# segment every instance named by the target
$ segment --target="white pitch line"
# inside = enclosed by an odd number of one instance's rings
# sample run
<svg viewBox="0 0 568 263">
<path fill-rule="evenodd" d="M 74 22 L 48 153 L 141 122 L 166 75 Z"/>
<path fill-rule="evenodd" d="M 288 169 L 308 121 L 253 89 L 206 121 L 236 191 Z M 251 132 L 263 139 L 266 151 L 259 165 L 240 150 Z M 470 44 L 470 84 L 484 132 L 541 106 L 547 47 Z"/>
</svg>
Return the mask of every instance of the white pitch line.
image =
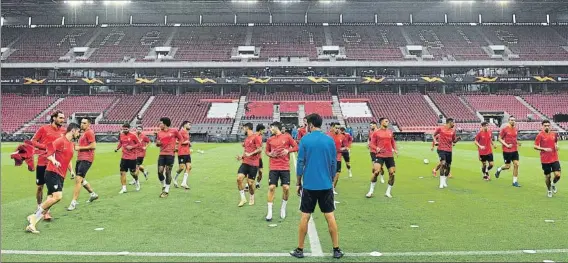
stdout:
<svg viewBox="0 0 568 263">
<path fill-rule="evenodd" d="M 160 252 L 97 252 L 75 251 L 43 251 L 21 250 L 2 250 L 1 254 L 10 255 L 54 255 L 77 256 L 126 256 L 149 257 L 290 257 L 288 253 L 204 253 L 182 253 Z M 443 256 L 477 256 L 500 255 L 527 254 L 522 250 L 506 250 L 502 251 L 451 251 L 429 252 L 388 252 L 382 253 L 382 257 L 420 257 Z M 545 249 L 541 250 L 535 250 L 537 254 L 549 254 L 568 253 L 568 249 Z M 351 257 L 374 257 L 369 253 L 351 253 L 347 252 L 344 256 Z M 305 253 L 306 256 L 318 256 L 313 253 Z M 331 256 L 331 253 L 321 253 L 321 256 Z"/>
</svg>

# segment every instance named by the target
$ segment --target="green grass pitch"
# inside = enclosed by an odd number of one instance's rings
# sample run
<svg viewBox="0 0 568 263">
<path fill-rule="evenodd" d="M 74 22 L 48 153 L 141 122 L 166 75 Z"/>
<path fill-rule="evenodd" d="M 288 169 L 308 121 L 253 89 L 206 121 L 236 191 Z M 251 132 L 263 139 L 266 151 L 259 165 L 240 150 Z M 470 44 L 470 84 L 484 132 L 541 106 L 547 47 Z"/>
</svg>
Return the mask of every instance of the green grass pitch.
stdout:
<svg viewBox="0 0 568 263">
<path fill-rule="evenodd" d="M 195 143 L 193 149 L 205 150 L 203 154 L 194 152 L 189 191 L 173 188 L 166 199 L 158 198 L 161 189 L 156 176 L 157 147 L 150 148 L 144 163 L 150 174 L 148 182 L 143 180 L 140 193 L 130 186 L 127 194 L 119 195 L 120 185 L 118 173 L 120 154 L 113 151 L 115 144 L 98 144 L 94 164 L 86 177 L 101 198 L 87 205 L 88 194 L 82 189 L 78 209 L 71 212 L 65 211 L 71 200 L 73 181 L 66 179 L 63 200 L 52 209 L 53 221 L 38 223 L 39 235 L 25 233 L 26 216 L 35 210 L 35 174 L 22 167 L 14 167 L 9 155 L 17 144 L 3 143 L 2 148 L 1 184 L 2 212 L 2 250 L 33 251 L 110 252 L 217 253 L 195 257 L 182 254 L 164 254 L 160 257 L 144 255 L 99 255 L 95 256 L 2 254 L 1 261 L 213 261 L 312 262 L 330 260 L 331 244 L 325 219 L 319 211 L 314 214 L 314 221 L 325 257 L 311 257 L 301 260 L 282 256 L 297 246 L 298 198 L 294 192 L 290 198 L 287 218 L 283 221 L 278 218 L 282 189 L 277 189 L 274 210 L 276 228 L 265 222 L 268 166 L 268 158 L 264 155 L 265 173 L 261 190 L 256 193 L 256 205 L 237 208 L 239 197 L 236 188 L 236 174 L 239 164 L 233 157 L 242 151 L 240 144 L 211 144 Z M 339 182 L 336 215 L 339 227 L 340 245 L 347 255 L 342 261 L 420 261 L 524 261 L 541 262 L 545 260 L 568 261 L 568 179 L 564 178 L 558 184 L 559 192 L 552 198 L 547 198 L 538 155 L 532 148 L 532 142 L 525 142 L 521 149 L 520 188 L 512 187 L 512 172 L 502 172 L 501 178 L 486 182 L 482 180 L 476 150 L 472 142 L 460 142 L 454 151 L 453 176 L 447 189 L 438 189 L 438 179 L 432 177 L 431 170 L 437 159 L 436 153 L 430 151 L 430 142 L 400 142 L 400 155 L 396 160 L 398 170 L 392 200 L 382 197 L 387 185 L 377 185 L 374 198 L 364 198 L 369 186 L 371 163 L 365 144 L 354 144 L 352 151 L 353 178 L 348 178 L 345 166 Z M 568 143 L 562 141 L 560 154 L 562 167 L 568 170 Z M 268 253 L 257 257 L 239 256 L 239 253 Z M 496 165 L 502 165 L 501 151 L 496 149 Z M 366 255 L 374 250 L 385 254 L 380 257 Z M 536 254 L 521 253 L 525 249 L 538 250 Z M 310 252 L 310 242 L 306 239 L 306 252 Z M 426 157 L 431 161 L 428 166 L 422 162 Z M 419 254 L 410 252 L 444 252 Z"/>
</svg>

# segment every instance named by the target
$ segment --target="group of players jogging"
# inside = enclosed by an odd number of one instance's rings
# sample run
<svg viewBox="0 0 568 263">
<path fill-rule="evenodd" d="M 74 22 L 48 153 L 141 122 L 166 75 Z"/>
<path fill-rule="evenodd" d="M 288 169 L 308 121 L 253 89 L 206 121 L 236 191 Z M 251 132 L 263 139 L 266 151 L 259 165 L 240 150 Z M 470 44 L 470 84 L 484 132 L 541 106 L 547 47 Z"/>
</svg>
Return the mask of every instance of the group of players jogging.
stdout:
<svg viewBox="0 0 568 263">
<path fill-rule="evenodd" d="M 50 208 L 61 200 L 64 181 L 68 170 L 75 181 L 73 198 L 68 208 L 69 212 L 76 209 L 81 188 L 85 188 L 90 195 L 87 202 L 93 202 L 99 198 L 85 177 L 94 160 L 96 145 L 94 133 L 90 127 L 91 122 L 88 118 L 81 119 L 80 125 L 72 122 L 64 129 L 65 115 L 60 111 L 55 111 L 51 116 L 50 123 L 40 127 L 31 140 L 39 155 L 36 170 L 37 199 L 37 211 L 27 217 L 28 223 L 26 231 L 34 233 L 40 233 L 36 228 L 38 221 L 51 219 Z M 158 159 L 158 178 L 162 187 L 160 198 L 168 197 L 173 179 L 175 187 L 179 187 L 177 179 L 183 172 L 182 188 L 188 190 L 188 179 L 191 168 L 191 148 L 190 136 L 191 122 L 185 120 L 179 129 L 170 128 L 171 120 L 166 117 L 159 119 L 159 130 L 155 135 L 155 145 L 160 148 Z M 296 139 L 284 132 L 282 123 L 276 122 L 270 124 L 271 136 L 266 142 L 265 154 L 270 158 L 266 221 L 271 221 L 275 190 L 279 182 L 283 190 L 280 218 L 285 219 L 290 187 L 290 155 L 297 151 L 302 138 L 309 132 L 306 127 L 306 117 Z M 247 123 L 242 126 L 245 137 L 243 144 L 244 152 L 235 158 L 242 162 L 237 173 L 237 186 L 240 196 L 239 208 L 248 203 L 254 205 L 255 188 L 259 190 L 262 177 L 262 161 L 264 125 L 259 124 L 254 132 L 252 123 Z M 373 165 L 369 192 L 365 196 L 372 198 L 377 181 L 384 183 L 384 169 L 385 165 L 388 173 L 388 185 L 384 196 L 391 198 L 395 180 L 396 169 L 394 155 L 398 155 L 394 134 L 389 128 L 389 118 L 380 118 L 378 123 L 371 121 L 368 144 Z M 143 165 L 145 154 L 151 139 L 144 135 L 142 127 L 137 127 L 133 133 L 129 124 L 123 124 L 119 138 L 119 142 L 115 152 L 122 149 L 122 157 L 120 162 L 121 188 L 119 195 L 127 192 L 126 172 L 130 172 L 136 191 L 140 190 L 139 174 L 141 171 L 147 180 L 148 174 Z M 545 119 L 534 143 L 534 149 L 539 151 L 549 198 L 557 191 L 556 184 L 559 180 L 561 170 L 558 155 L 558 138 L 556 133 L 552 131 L 550 122 Z M 445 125 L 437 128 L 433 136 L 439 158 L 440 188 L 447 188 L 451 167 L 453 146 L 460 140 L 456 135 L 454 120 L 448 117 Z M 510 117 L 506 126 L 501 129 L 498 139 L 503 148 L 504 165 L 497 169 L 494 177 L 499 178 L 502 171 L 510 169 L 513 163 L 513 186 L 520 187 L 518 180 L 519 155 L 518 151 L 517 130 L 514 117 Z M 337 154 L 337 169 L 333 182 L 333 192 L 337 195 L 336 189 L 340 174 L 343 158 L 351 178 L 350 150 L 353 139 L 339 123 L 331 123 L 328 134 L 334 141 Z M 489 172 L 494 166 L 493 150 L 495 146 L 488 123 L 483 122 L 474 142 L 478 148 L 483 180 L 490 180 Z M 179 166 L 175 178 L 171 177 L 177 151 Z M 71 164 L 75 151 L 78 152 L 74 170 Z M 47 198 L 43 201 L 43 190 L 45 184 L 47 191 Z M 249 201 L 246 200 L 245 192 L 248 188 Z"/>
</svg>

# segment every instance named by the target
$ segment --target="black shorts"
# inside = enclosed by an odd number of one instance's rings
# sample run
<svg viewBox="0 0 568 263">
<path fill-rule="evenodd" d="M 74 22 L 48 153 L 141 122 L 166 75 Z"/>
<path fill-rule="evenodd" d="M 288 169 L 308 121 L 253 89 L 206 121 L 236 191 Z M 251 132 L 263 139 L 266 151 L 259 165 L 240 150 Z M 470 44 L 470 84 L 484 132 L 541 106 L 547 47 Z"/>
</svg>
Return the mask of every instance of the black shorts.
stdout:
<svg viewBox="0 0 568 263">
<path fill-rule="evenodd" d="M 336 161 L 337 166 L 336 169 L 336 173 L 340 173 L 341 171 L 342 166 L 342 162 L 340 161 Z"/>
<path fill-rule="evenodd" d="M 290 171 L 288 170 L 271 170 L 269 173 L 269 185 L 278 185 L 278 182 L 280 179 L 281 185 L 290 185 Z"/>
<path fill-rule="evenodd" d="M 159 155 L 158 162 L 158 166 L 173 166 L 174 164 L 174 156 L 172 155 Z"/>
<path fill-rule="evenodd" d="M 46 166 L 36 166 L 36 185 L 44 185 L 45 183 L 45 178 Z"/>
<path fill-rule="evenodd" d="M 138 166 L 142 165 L 144 161 L 144 157 L 137 157 L 137 160 L 136 161 Z"/>
<path fill-rule="evenodd" d="M 182 164 L 191 163 L 191 156 L 189 155 L 178 155 L 178 164 Z"/>
<path fill-rule="evenodd" d="M 494 157 L 492 153 L 490 154 L 484 155 L 480 155 L 479 158 L 480 161 L 483 162 L 492 162 L 494 161 Z"/>
<path fill-rule="evenodd" d="M 45 182 L 47 189 L 47 195 L 51 195 L 56 192 L 60 192 L 63 190 L 64 178 L 58 174 L 54 172 L 50 171 L 46 171 L 45 174 Z"/>
<path fill-rule="evenodd" d="M 321 190 L 314 190 L 302 189 L 300 211 L 304 213 L 313 213 L 317 204 L 318 204 L 322 213 L 330 213 L 334 211 L 335 207 L 333 189 Z"/>
<path fill-rule="evenodd" d="M 92 164 L 91 162 L 84 160 L 78 160 L 76 163 L 75 170 L 75 174 L 84 178 L 86 177 L 86 175 Z"/>
<path fill-rule="evenodd" d="M 439 160 L 441 161 L 445 161 L 447 163 L 445 164 L 451 165 L 452 161 L 452 152 L 440 150 L 437 150 L 437 152 L 439 156 Z"/>
<path fill-rule="evenodd" d="M 395 167 L 395 162 L 394 157 L 377 157 L 376 159 L 376 163 L 380 164 L 382 169 L 383 166 L 386 166 L 387 169 L 390 169 L 391 167 Z"/>
<path fill-rule="evenodd" d="M 518 161 L 519 159 L 519 155 L 518 151 L 514 151 L 516 152 L 503 152 L 503 156 L 505 164 L 509 164 L 513 161 Z"/>
<path fill-rule="evenodd" d="M 258 168 L 261 169 L 263 168 L 263 161 L 261 157 L 259 160 L 259 164 Z"/>
<path fill-rule="evenodd" d="M 372 163 L 378 162 L 375 160 L 377 159 L 376 154 L 377 153 L 370 152 L 370 155 Z"/>
<path fill-rule="evenodd" d="M 553 172 L 560 172 L 561 170 L 560 162 L 558 161 L 555 162 L 546 164 L 542 163 L 542 169 L 545 175 L 551 174 Z"/>
<path fill-rule="evenodd" d="M 249 179 L 253 180 L 255 179 L 258 172 L 258 168 L 257 166 L 253 166 L 243 163 L 242 163 L 238 170 L 238 174 L 244 174 Z"/>
<path fill-rule="evenodd" d="M 350 154 L 347 150 L 346 152 L 342 152 L 342 156 L 344 161 L 347 163 L 351 162 L 350 161 Z"/>
<path fill-rule="evenodd" d="M 131 174 L 132 173 L 136 171 L 137 161 L 138 160 L 131 160 L 121 159 L 120 166 L 120 172 L 126 172 L 130 170 Z"/>
</svg>

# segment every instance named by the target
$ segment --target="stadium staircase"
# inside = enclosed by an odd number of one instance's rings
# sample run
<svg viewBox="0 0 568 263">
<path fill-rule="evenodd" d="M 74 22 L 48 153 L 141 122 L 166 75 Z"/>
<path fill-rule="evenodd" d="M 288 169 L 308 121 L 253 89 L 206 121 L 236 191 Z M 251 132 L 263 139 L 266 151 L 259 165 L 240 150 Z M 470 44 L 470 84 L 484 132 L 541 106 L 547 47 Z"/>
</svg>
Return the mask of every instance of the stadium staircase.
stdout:
<svg viewBox="0 0 568 263">
<path fill-rule="evenodd" d="M 434 111 L 438 116 L 444 116 L 444 118 L 448 117 L 444 115 L 439 109 L 436 105 L 428 95 L 423 95 L 424 99 L 426 100 L 428 104 Z"/>
<path fill-rule="evenodd" d="M 340 103 L 338 97 L 339 96 L 333 95 L 332 98 L 332 110 L 333 114 L 337 119 L 341 126 L 345 127 L 345 122 L 344 117 L 342 113 Z"/>
<path fill-rule="evenodd" d="M 273 105 L 273 122 L 280 122 L 280 106 L 278 105 Z"/>
<path fill-rule="evenodd" d="M 246 100 L 246 96 L 240 96 L 240 97 L 237 110 L 235 116 L 235 120 L 232 127 L 231 132 L 232 135 L 236 135 L 238 133 L 242 117 L 245 115 L 245 108 Z"/>
<path fill-rule="evenodd" d="M 463 97 L 459 96 L 459 100 L 472 112 L 474 112 L 477 116 L 479 118 L 480 122 L 482 122 L 484 121 L 484 117 L 469 104 Z"/>
<path fill-rule="evenodd" d="M 35 125 L 39 121 L 42 116 L 45 116 L 62 102 L 65 98 L 59 98 L 52 104 L 47 108 L 39 114 L 32 120 L 29 122 L 25 124 L 18 130 L 14 133 L 14 135 L 18 135 L 23 133 L 24 130 L 29 127 Z"/>
<path fill-rule="evenodd" d="M 111 106 L 103 111 L 103 118 L 106 119 L 108 112 L 112 110 L 121 100 L 121 99 L 117 97 Z"/>
<path fill-rule="evenodd" d="M 150 96 L 149 98 L 143 106 L 135 117 L 130 123 L 131 127 L 135 127 L 136 126 L 138 121 L 136 117 L 139 116 L 144 116 L 144 114 L 155 99 L 155 96 Z"/>
<path fill-rule="evenodd" d="M 542 120 L 549 120 L 553 128 L 554 129 L 561 132 L 565 132 L 567 130 L 565 130 L 560 126 L 541 113 L 537 110 L 531 105 L 529 103 L 519 96 L 515 96 L 515 98 L 531 111 L 532 113 L 536 115 Z"/>
</svg>

